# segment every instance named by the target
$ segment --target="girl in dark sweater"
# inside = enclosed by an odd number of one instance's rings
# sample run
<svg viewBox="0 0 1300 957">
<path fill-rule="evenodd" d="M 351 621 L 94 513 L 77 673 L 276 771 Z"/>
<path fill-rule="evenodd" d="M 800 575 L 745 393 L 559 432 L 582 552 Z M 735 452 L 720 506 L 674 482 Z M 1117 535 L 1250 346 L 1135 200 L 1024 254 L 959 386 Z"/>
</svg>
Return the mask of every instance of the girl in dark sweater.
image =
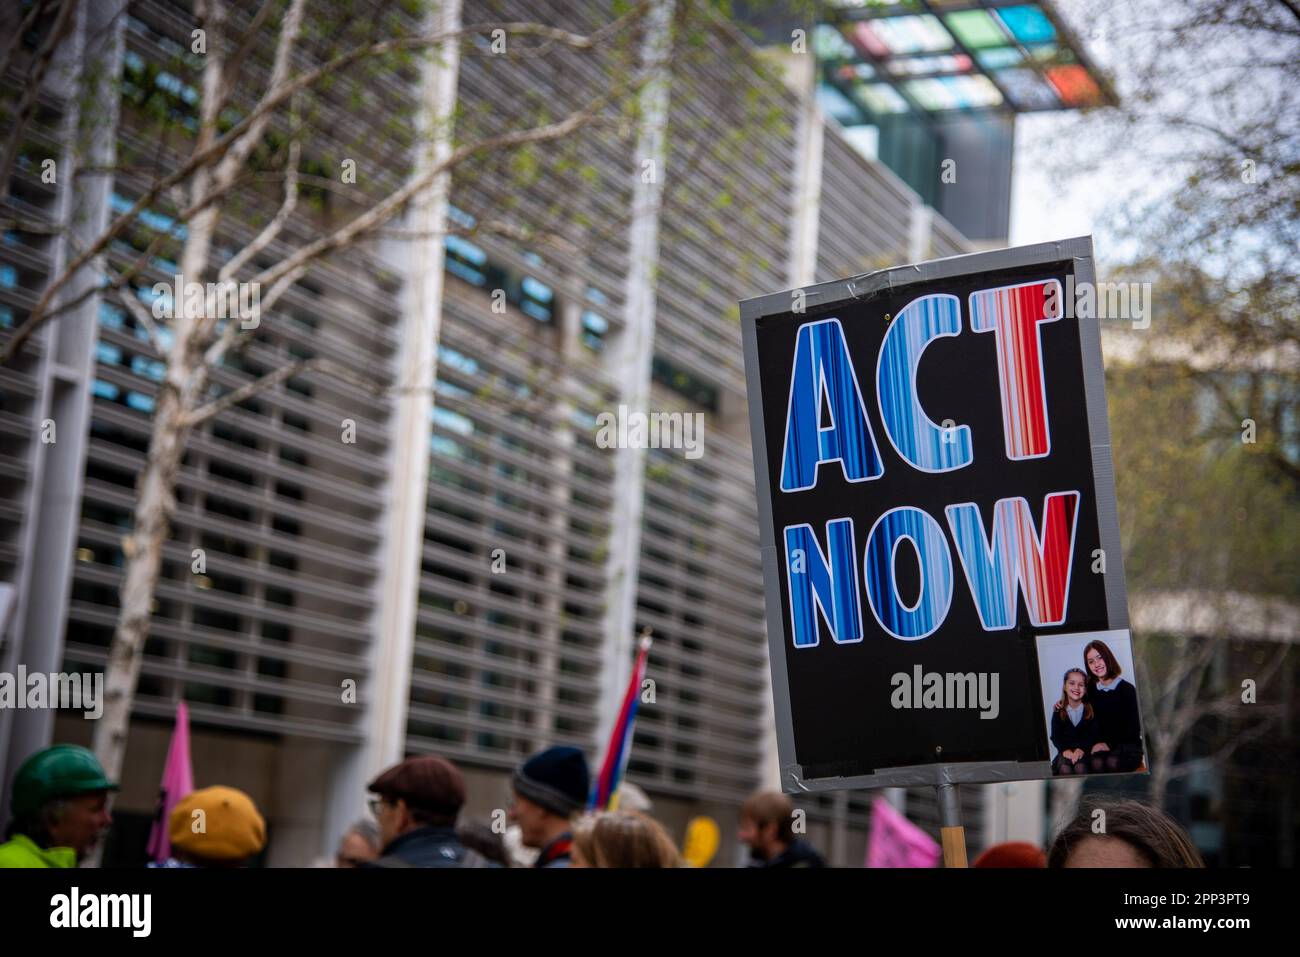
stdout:
<svg viewBox="0 0 1300 957">
<path fill-rule="evenodd" d="M 1067 671 L 1063 677 L 1062 697 L 1056 704 L 1051 720 L 1051 741 L 1059 752 L 1053 764 L 1053 773 L 1057 775 L 1083 774 L 1089 771 L 1089 756 L 1098 739 L 1098 723 L 1091 705 L 1086 701 L 1087 677 L 1082 669 L 1075 668 Z"/>
<path fill-rule="evenodd" d="M 1121 677 L 1121 669 L 1113 653 L 1103 641 L 1092 641 L 1084 648 L 1084 659 L 1088 674 L 1087 700 L 1091 703 L 1098 722 L 1098 740 L 1090 750 L 1089 767 L 1092 773 L 1135 771 L 1144 759 L 1136 688 Z"/>
</svg>

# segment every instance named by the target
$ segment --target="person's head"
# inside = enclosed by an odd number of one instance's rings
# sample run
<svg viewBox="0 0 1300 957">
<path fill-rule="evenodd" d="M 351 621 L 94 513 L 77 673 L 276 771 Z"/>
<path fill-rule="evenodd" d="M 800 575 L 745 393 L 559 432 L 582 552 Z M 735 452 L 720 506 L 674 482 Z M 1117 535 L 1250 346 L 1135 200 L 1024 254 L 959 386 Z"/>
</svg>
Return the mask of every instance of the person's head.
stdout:
<svg viewBox="0 0 1300 957">
<path fill-rule="evenodd" d="M 87 856 L 112 822 L 108 808 L 108 792 L 118 790 L 118 785 L 108 780 L 102 767 L 90 751 L 75 745 L 55 745 L 32 754 L 19 768 L 14 777 L 11 799 L 12 820 L 6 834 L 22 834 L 43 848 L 66 847 L 73 849 L 79 859 Z"/>
<path fill-rule="evenodd" d="M 601 868 L 670 868 L 679 866 L 679 854 L 671 839 L 659 823 L 639 812 L 613 811 L 585 815 L 576 821 L 573 828 L 573 866 Z"/>
<path fill-rule="evenodd" d="M 377 859 L 381 848 L 378 825 L 373 821 L 363 819 L 354 823 L 342 836 L 336 853 L 335 866 L 341 868 L 354 868 L 363 863 Z"/>
<path fill-rule="evenodd" d="M 222 786 L 214 786 L 190 792 L 175 806 L 169 821 L 169 837 L 175 858 L 203 867 L 233 868 L 242 866 L 262 851 L 266 844 L 266 830 L 265 821 L 250 797 L 238 789 Z"/>
<path fill-rule="evenodd" d="M 381 845 L 385 847 L 398 837 L 423 827 L 454 827 L 466 795 L 464 782 L 460 771 L 451 762 L 436 756 L 422 756 L 408 759 L 388 769 L 369 784 L 368 790 L 379 796 L 370 804 L 378 823 Z"/>
<path fill-rule="evenodd" d="M 1087 677 L 1083 670 L 1078 668 L 1071 668 L 1063 675 L 1062 696 L 1057 705 L 1061 708 L 1076 708 L 1082 703 L 1084 707 L 1084 717 L 1090 720 L 1093 716 L 1092 706 L 1084 701 L 1087 691 Z"/>
<path fill-rule="evenodd" d="M 794 840 L 793 825 L 794 806 L 790 799 L 782 793 L 773 791 L 757 792 L 746 800 L 741 809 L 738 839 L 749 846 L 756 855 L 768 860 L 782 851 Z"/>
<path fill-rule="evenodd" d="M 1046 856 L 1038 845 L 1027 842 L 1003 842 L 986 848 L 974 861 L 971 866 L 975 868 L 1044 868 L 1046 864 Z"/>
<path fill-rule="evenodd" d="M 1088 680 L 1090 685 L 1098 681 L 1110 681 L 1116 679 L 1122 674 L 1122 670 L 1114 654 L 1105 643 L 1099 640 L 1094 640 L 1087 645 L 1084 650 L 1084 660 L 1089 676 Z"/>
<path fill-rule="evenodd" d="M 531 757 L 515 770 L 512 782 L 514 797 L 509 816 L 520 826 L 522 843 L 527 847 L 542 848 L 568 829 L 570 818 L 585 805 L 589 794 L 590 780 L 586 761 L 580 749 L 557 745 Z"/>
<path fill-rule="evenodd" d="M 653 804 L 646 792 L 636 784 L 625 780 L 620 785 L 617 792 L 618 796 L 617 810 L 646 814 L 651 814 L 653 810 Z"/>
<path fill-rule="evenodd" d="M 1076 817 L 1057 834 L 1048 856 L 1048 868 L 1087 868 L 1110 867 L 1135 868 L 1203 868 L 1204 864 L 1202 857 L 1185 830 L 1165 812 L 1133 800 L 1085 802 Z"/>
<path fill-rule="evenodd" d="M 511 856 L 503 835 L 494 830 L 491 825 L 481 821 L 466 821 L 457 826 L 456 831 L 457 837 L 463 846 L 476 851 L 489 861 L 508 868 L 512 863 Z"/>
<path fill-rule="evenodd" d="M 530 868 L 534 866 L 540 856 L 541 847 L 530 847 L 524 844 L 522 834 L 522 829 L 517 822 L 510 822 L 502 836 L 502 840 L 509 862 L 507 866 L 523 868 Z"/>
</svg>

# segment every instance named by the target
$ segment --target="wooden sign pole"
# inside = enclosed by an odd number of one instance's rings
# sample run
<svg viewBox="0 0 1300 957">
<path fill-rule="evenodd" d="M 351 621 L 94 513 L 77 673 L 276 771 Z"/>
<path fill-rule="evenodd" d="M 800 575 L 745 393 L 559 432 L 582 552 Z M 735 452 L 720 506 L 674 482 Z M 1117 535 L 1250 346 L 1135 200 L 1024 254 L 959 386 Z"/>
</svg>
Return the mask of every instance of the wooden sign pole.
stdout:
<svg viewBox="0 0 1300 957">
<path fill-rule="evenodd" d="M 944 864 L 946 868 L 968 868 L 964 831 L 961 821 L 961 812 L 958 786 L 952 782 L 936 785 Z"/>
</svg>

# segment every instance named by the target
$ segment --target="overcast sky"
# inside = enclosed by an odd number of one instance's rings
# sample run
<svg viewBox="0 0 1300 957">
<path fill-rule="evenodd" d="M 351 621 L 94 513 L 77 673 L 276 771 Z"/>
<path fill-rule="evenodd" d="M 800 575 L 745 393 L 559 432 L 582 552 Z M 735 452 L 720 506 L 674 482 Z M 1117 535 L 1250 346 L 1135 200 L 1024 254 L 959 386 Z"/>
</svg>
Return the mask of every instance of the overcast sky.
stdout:
<svg viewBox="0 0 1300 957">
<path fill-rule="evenodd" d="M 1186 184 L 1188 170 L 1179 164 L 1218 146 L 1228 164 L 1241 159 L 1216 140 L 1180 129 L 1144 124 L 1138 129 L 1118 134 L 1102 112 L 1085 120 L 1075 111 L 1022 114 L 1017 118 L 1010 235 L 1012 245 L 1052 240 L 1091 233 L 1095 237 L 1098 262 L 1119 262 L 1134 257 L 1139 251 L 1125 219 L 1141 228 L 1143 211 Z M 1285 34 L 1245 29 L 1185 32 L 1182 25 L 1188 10 L 1186 0 L 1060 0 L 1054 5 L 1098 67 L 1110 75 L 1121 98 L 1134 102 L 1134 71 L 1147 60 L 1159 63 L 1159 97 L 1142 110 L 1230 128 L 1249 117 L 1273 117 L 1280 135 L 1297 136 L 1290 105 L 1289 90 L 1276 86 L 1283 74 L 1276 67 L 1289 55 Z M 1221 13 L 1235 9 L 1206 6 Z M 1285 15 L 1277 12 L 1279 23 L 1286 25 Z M 1259 175 L 1271 174 L 1265 165 Z"/>
<path fill-rule="evenodd" d="M 1094 233 L 1096 224 L 1104 221 L 1104 212 L 1109 192 L 1106 179 L 1115 172 L 1104 169 L 1062 178 L 1056 173 L 1055 164 L 1048 165 L 1043 160 L 1040 142 L 1045 139 L 1058 140 L 1073 118 L 1055 113 L 1022 114 L 1017 120 L 1015 161 L 1013 167 L 1010 245 L 1020 245 Z"/>
<path fill-rule="evenodd" d="M 1096 170 L 1068 175 L 1061 168 L 1066 165 L 1057 161 L 1062 137 L 1076 120 L 1072 112 L 1023 113 L 1016 121 L 1016 145 L 1013 169 L 1010 244 L 1019 245 L 1097 233 L 1097 224 L 1104 224 L 1106 203 L 1114 198 L 1107 182 L 1119 172 L 1105 165 Z M 1079 31 L 1081 40 L 1090 56 L 1105 69 L 1111 69 L 1107 46 L 1101 38 Z M 1078 31 L 1081 5 L 1070 0 L 1057 0 L 1056 9 Z"/>
</svg>

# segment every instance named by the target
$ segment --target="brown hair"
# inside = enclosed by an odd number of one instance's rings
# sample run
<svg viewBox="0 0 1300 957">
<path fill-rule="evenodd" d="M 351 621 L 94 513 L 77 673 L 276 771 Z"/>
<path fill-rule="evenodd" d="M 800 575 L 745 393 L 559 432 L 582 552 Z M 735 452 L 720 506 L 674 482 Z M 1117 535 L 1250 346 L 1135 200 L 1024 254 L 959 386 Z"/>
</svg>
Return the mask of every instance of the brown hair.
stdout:
<svg viewBox="0 0 1300 957">
<path fill-rule="evenodd" d="M 1087 665 L 1087 655 L 1090 650 L 1096 650 L 1101 657 L 1106 667 L 1107 674 L 1105 680 L 1110 681 L 1122 676 L 1122 670 L 1114 654 L 1105 643 L 1099 640 L 1092 640 L 1085 648 L 1083 654 L 1085 666 Z M 1095 686 L 1097 680 L 1090 670 L 1085 667 L 1086 679 L 1090 689 Z"/>
<path fill-rule="evenodd" d="M 742 819 L 749 819 L 761 828 L 772 823 L 777 824 L 777 836 L 780 841 L 788 844 L 794 840 L 793 825 L 794 804 L 784 793 L 773 791 L 760 791 L 750 796 L 742 806 L 740 814 Z"/>
<path fill-rule="evenodd" d="M 1077 816 L 1058 833 L 1051 847 L 1048 858 L 1048 868 L 1063 868 L 1077 844 L 1091 837 L 1102 835 L 1122 840 L 1145 858 L 1154 868 L 1204 868 L 1205 864 L 1199 852 L 1185 830 L 1165 812 L 1133 800 L 1119 800 L 1109 801 L 1093 800 L 1082 805 Z M 1104 811 L 1104 829 L 1098 833 L 1093 831 L 1093 813 L 1098 810 Z"/>
<path fill-rule="evenodd" d="M 1088 675 L 1083 669 L 1077 668 L 1072 668 L 1067 670 L 1063 676 L 1062 683 L 1062 696 L 1056 705 L 1056 710 L 1064 711 L 1068 706 L 1068 698 L 1065 689 L 1065 684 L 1071 674 L 1080 674 L 1085 679 L 1085 693 L 1086 693 L 1088 681 Z M 1083 703 L 1084 709 L 1084 719 L 1091 720 L 1094 716 L 1093 709 L 1090 703 L 1085 699 Z"/>
<path fill-rule="evenodd" d="M 585 815 L 576 822 L 572 832 L 574 845 L 589 866 L 600 868 L 673 868 L 678 866 L 679 858 L 677 849 L 663 827 L 651 818 L 639 813 L 614 811 Z"/>
</svg>

